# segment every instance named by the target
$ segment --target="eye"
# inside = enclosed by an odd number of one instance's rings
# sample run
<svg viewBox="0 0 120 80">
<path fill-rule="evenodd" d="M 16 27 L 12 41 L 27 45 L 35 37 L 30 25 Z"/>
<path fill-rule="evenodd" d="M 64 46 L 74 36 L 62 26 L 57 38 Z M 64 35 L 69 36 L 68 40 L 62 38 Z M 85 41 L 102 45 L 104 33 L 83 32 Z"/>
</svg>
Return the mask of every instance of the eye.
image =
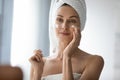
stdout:
<svg viewBox="0 0 120 80">
<path fill-rule="evenodd" d="M 73 19 L 69 20 L 69 24 L 70 23 L 74 24 L 77 23 L 77 21 Z"/>
<path fill-rule="evenodd" d="M 58 18 L 55 20 L 59 23 L 62 23 L 63 21 L 63 19 L 62 18 Z"/>
</svg>

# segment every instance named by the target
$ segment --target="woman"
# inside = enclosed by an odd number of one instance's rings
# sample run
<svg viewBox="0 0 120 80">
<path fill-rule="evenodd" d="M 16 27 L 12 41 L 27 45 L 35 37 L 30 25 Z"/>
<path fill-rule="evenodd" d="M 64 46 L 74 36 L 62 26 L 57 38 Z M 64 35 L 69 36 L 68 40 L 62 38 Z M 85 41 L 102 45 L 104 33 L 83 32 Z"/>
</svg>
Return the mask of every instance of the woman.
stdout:
<svg viewBox="0 0 120 80">
<path fill-rule="evenodd" d="M 51 27 L 50 25 L 51 32 L 49 33 L 53 36 L 50 36 L 50 40 L 54 41 L 52 42 L 51 43 L 51 50 L 53 50 L 53 55 L 46 58 L 45 58 L 41 55 L 43 54 L 41 50 L 36 50 L 35 49 L 34 54 L 29 60 L 31 64 L 31 80 L 98 80 L 104 64 L 104 61 L 102 57 L 97 55 L 92 55 L 86 52 L 85 52 L 78 48 L 80 42 L 81 36 L 81 31 L 83 30 L 85 23 L 86 15 L 86 11 L 85 2 L 82 0 L 57 0 L 54 5 L 53 8 L 53 10 L 51 14 L 52 18 L 51 20 L 53 21 Z"/>
</svg>

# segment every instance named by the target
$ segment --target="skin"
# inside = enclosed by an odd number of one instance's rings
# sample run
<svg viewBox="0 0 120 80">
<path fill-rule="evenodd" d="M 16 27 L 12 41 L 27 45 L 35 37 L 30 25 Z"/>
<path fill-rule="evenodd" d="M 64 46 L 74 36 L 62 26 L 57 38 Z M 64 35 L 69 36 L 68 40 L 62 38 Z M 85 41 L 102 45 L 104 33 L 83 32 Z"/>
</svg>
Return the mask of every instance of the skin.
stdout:
<svg viewBox="0 0 120 80">
<path fill-rule="evenodd" d="M 81 35 L 80 28 L 79 17 L 77 13 L 72 7 L 68 6 L 63 6 L 59 8 L 57 12 L 56 22 L 55 22 L 57 27 L 55 28 L 56 34 L 57 39 L 58 37 L 58 45 L 56 48 L 55 53 L 56 55 L 45 58 L 41 55 L 43 54 L 41 50 L 36 50 L 35 49 L 34 54 L 29 60 L 31 64 L 31 80 L 40 80 L 41 77 L 49 75 L 62 73 L 63 75 L 62 80 L 74 80 L 73 75 L 73 73 L 77 73 L 82 75 L 81 76 L 79 80 L 98 80 L 101 72 L 104 65 L 104 61 L 102 57 L 97 55 L 92 55 L 79 49 L 78 47 L 80 43 Z"/>
</svg>

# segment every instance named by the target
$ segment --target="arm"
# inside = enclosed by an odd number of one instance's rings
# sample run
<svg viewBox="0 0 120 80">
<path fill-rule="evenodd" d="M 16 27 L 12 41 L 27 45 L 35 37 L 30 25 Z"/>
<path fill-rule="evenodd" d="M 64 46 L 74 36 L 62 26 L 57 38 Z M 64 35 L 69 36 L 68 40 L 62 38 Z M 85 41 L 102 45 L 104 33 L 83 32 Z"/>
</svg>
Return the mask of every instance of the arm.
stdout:
<svg viewBox="0 0 120 80">
<path fill-rule="evenodd" d="M 40 80 L 41 78 L 41 76 L 42 74 L 38 72 L 42 72 L 36 69 L 34 71 L 34 67 L 31 65 L 30 78 L 30 80 Z"/>
<path fill-rule="evenodd" d="M 73 76 L 72 67 L 71 59 L 67 57 L 63 57 L 63 73 L 64 77 L 63 75 L 63 80 L 74 80 Z"/>
<path fill-rule="evenodd" d="M 39 69 L 35 69 L 33 76 L 34 74 L 33 79 L 34 80 L 41 80 L 42 73 L 41 72 Z"/>
<path fill-rule="evenodd" d="M 103 68 L 104 64 L 104 61 L 102 57 L 100 56 L 93 56 L 88 62 L 88 64 L 87 64 L 85 69 L 82 75 L 81 76 L 80 80 L 99 80 L 99 77 Z"/>
<path fill-rule="evenodd" d="M 80 29 L 76 27 L 74 27 L 73 38 L 72 40 L 64 50 L 63 53 L 63 80 L 74 80 L 72 68 L 72 64 L 71 59 L 72 55 L 75 53 L 78 48 L 80 40 L 81 34 L 80 33 Z"/>
<path fill-rule="evenodd" d="M 30 80 L 40 80 L 43 72 L 44 62 L 42 58 L 42 55 L 40 50 L 37 50 L 33 52 L 35 53 L 29 60 L 31 64 L 31 69 L 30 76 Z"/>
<path fill-rule="evenodd" d="M 42 70 L 39 69 L 41 68 L 35 68 L 31 66 L 30 76 L 30 80 L 40 80 L 42 75 Z"/>
<path fill-rule="evenodd" d="M 33 76 L 34 70 L 32 65 L 31 64 L 30 73 L 30 80 L 33 80 Z"/>
</svg>

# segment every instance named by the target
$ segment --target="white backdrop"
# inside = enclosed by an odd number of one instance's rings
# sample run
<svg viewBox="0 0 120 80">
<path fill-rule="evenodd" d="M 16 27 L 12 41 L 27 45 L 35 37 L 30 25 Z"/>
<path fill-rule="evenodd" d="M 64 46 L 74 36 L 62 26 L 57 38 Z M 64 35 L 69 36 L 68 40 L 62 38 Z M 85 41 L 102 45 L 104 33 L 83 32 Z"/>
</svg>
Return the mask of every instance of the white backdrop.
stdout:
<svg viewBox="0 0 120 80">
<path fill-rule="evenodd" d="M 114 64 L 115 60 L 114 55 L 115 57 L 115 38 L 116 28 L 120 27 L 118 26 L 119 22 L 117 21 L 118 17 L 119 17 L 118 12 L 120 12 L 120 8 L 119 10 L 120 5 L 117 4 L 120 3 L 120 1 L 116 0 L 86 0 L 87 8 L 88 9 L 87 14 L 88 18 L 87 16 L 87 21 L 85 31 L 84 29 L 83 34 L 81 46 L 82 49 L 89 52 L 93 54 L 97 54 L 103 56 L 105 63 L 104 68 L 101 75 L 100 80 L 119 80 L 120 78 L 120 77 L 116 78 L 115 77 L 115 72 L 116 74 L 115 69 L 117 68 L 113 67 L 115 66 Z M 120 69 L 118 69 L 116 70 L 119 70 L 120 73 Z"/>
<path fill-rule="evenodd" d="M 2 0 L 0 0 L 0 16 L 2 12 Z"/>
<path fill-rule="evenodd" d="M 33 55 L 33 50 L 36 49 L 41 49 L 43 51 L 44 55 L 47 55 L 49 50 L 49 46 L 48 31 L 48 17 L 50 4 L 50 0 L 14 0 L 14 10 L 13 21 L 12 38 L 11 55 L 11 64 L 14 66 L 19 66 L 23 69 L 24 75 L 24 80 L 30 80 L 29 77 L 30 69 L 30 65 L 29 60 L 28 62 L 29 57 Z"/>
</svg>

